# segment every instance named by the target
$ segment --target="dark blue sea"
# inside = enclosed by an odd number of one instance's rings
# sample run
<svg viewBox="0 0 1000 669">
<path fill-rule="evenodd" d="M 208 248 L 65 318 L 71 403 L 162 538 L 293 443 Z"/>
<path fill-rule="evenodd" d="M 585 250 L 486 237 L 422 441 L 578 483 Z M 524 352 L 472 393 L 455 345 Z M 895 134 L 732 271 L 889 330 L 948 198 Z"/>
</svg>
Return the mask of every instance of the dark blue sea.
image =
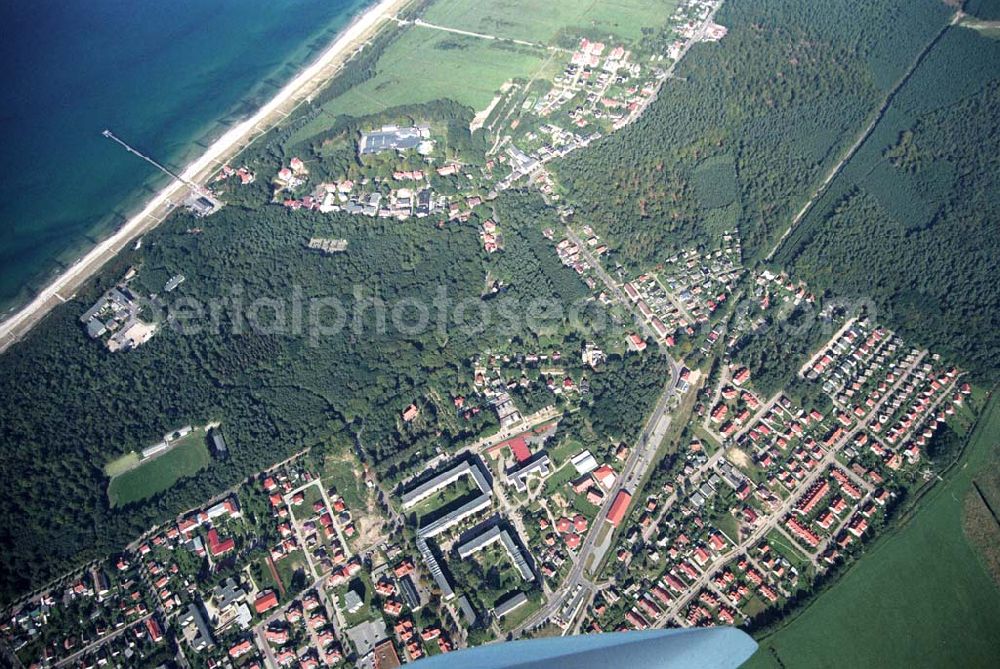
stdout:
<svg viewBox="0 0 1000 669">
<path fill-rule="evenodd" d="M 0 272 L 0 311 L 25 303 L 49 279 L 140 208 L 143 200 L 165 183 L 165 177 L 100 134 L 105 128 L 178 170 L 230 126 L 250 114 L 328 44 L 369 0 L 33 0 L 26 2 L 0 2 Z"/>
</svg>

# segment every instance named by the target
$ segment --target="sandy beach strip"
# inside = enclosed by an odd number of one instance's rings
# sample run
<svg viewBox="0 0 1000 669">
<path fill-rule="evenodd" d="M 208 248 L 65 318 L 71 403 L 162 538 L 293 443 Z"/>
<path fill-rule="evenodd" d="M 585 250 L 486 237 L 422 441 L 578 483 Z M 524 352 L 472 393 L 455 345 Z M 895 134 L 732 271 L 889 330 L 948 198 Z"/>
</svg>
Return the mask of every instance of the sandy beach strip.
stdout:
<svg viewBox="0 0 1000 669">
<path fill-rule="evenodd" d="M 395 14 L 412 0 L 380 0 L 357 17 L 336 37 L 333 44 L 248 119 L 232 127 L 208 147 L 205 152 L 186 166 L 181 175 L 185 180 L 202 185 L 224 164 L 236 156 L 254 140 L 282 121 L 297 107 L 336 75 L 347 58 L 378 29 L 383 19 Z M 54 307 L 68 300 L 79 286 L 96 273 L 102 266 L 136 238 L 155 227 L 169 214 L 173 207 L 187 196 L 189 189 L 185 184 L 175 181 L 160 190 L 139 213 L 133 216 L 111 235 L 103 240 L 38 293 L 29 303 L 0 323 L 0 354 L 20 339 Z"/>
</svg>

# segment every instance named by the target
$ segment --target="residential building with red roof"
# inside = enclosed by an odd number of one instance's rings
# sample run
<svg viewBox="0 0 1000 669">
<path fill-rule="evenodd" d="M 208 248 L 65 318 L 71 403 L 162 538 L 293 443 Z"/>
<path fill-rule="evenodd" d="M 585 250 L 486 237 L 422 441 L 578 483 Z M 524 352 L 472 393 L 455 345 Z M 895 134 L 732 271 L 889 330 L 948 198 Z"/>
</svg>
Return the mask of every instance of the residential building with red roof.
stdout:
<svg viewBox="0 0 1000 669">
<path fill-rule="evenodd" d="M 830 491 L 830 486 L 828 480 L 825 480 L 813 485 L 799 501 L 796 505 L 795 512 L 801 515 L 808 515 L 816 506 Z"/>
<path fill-rule="evenodd" d="M 506 442 L 506 445 L 510 447 L 512 454 L 519 463 L 523 463 L 531 458 L 531 452 L 524 438 L 520 436 L 511 439 Z"/>
<path fill-rule="evenodd" d="M 160 641 L 162 637 L 162 632 L 158 623 L 154 616 L 146 619 L 145 625 L 150 639 L 154 644 Z"/>
<path fill-rule="evenodd" d="M 207 542 L 210 554 L 214 557 L 218 557 L 227 553 L 235 548 L 235 542 L 233 538 L 229 537 L 220 541 L 216 528 L 213 528 L 207 532 Z"/>
<path fill-rule="evenodd" d="M 613 468 L 605 464 L 591 472 L 591 475 L 595 481 L 609 491 L 614 485 L 617 475 Z"/>
<path fill-rule="evenodd" d="M 817 547 L 821 540 L 819 536 L 809 528 L 804 526 L 795 519 L 791 518 L 786 522 L 786 526 L 798 537 L 811 547 Z"/>
<path fill-rule="evenodd" d="M 648 628 L 648 623 L 640 614 L 633 610 L 629 610 L 625 616 L 626 620 L 636 629 L 643 630 Z"/>
<path fill-rule="evenodd" d="M 228 652 L 229 656 L 235 659 L 240 657 L 251 651 L 253 647 L 253 643 L 248 639 L 244 639 L 231 647 Z"/>
<path fill-rule="evenodd" d="M 709 539 L 709 543 L 713 550 L 717 552 L 721 552 L 726 545 L 724 538 L 718 533 L 713 533 Z"/>
<path fill-rule="evenodd" d="M 271 643 L 279 646 L 287 643 L 289 637 L 289 633 L 288 629 L 279 629 L 269 628 L 265 630 L 265 638 Z"/>
<path fill-rule="evenodd" d="M 261 614 L 277 606 L 278 604 L 278 598 L 276 593 L 272 590 L 268 590 L 258 596 L 254 602 L 254 607 L 257 613 Z"/>
<path fill-rule="evenodd" d="M 637 605 L 641 608 L 648 614 L 655 619 L 660 615 L 661 611 L 653 602 L 645 597 L 640 597 L 637 601 Z"/>
<path fill-rule="evenodd" d="M 859 538 L 864 534 L 868 527 L 868 523 L 866 519 L 860 516 L 856 516 L 848 525 L 847 531 Z"/>
<path fill-rule="evenodd" d="M 616 496 L 605 519 L 615 527 L 617 527 L 625 516 L 632 498 L 630 493 L 621 489 Z"/>
</svg>

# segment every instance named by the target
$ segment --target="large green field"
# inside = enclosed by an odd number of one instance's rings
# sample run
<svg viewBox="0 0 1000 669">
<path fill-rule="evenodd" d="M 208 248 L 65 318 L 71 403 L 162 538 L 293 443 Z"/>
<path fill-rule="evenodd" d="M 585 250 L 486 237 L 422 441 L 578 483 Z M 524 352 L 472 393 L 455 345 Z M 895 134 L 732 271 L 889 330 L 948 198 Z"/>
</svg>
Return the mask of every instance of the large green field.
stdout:
<svg viewBox="0 0 1000 669">
<path fill-rule="evenodd" d="M 191 475 L 208 465 L 210 458 L 206 441 L 206 431 L 202 428 L 198 428 L 188 435 L 177 441 L 171 449 L 162 454 L 112 478 L 108 487 L 108 496 L 113 506 L 121 506 L 150 497 L 169 488 L 180 478 Z"/>
<path fill-rule="evenodd" d="M 139 465 L 140 461 L 139 454 L 134 451 L 131 451 L 106 464 L 103 470 L 107 476 L 112 478 L 130 470 Z"/>
<path fill-rule="evenodd" d="M 995 445 L 1000 437 L 1000 397 L 994 396 L 978 426 L 964 458 L 927 497 L 907 524 L 894 535 L 881 542 L 836 584 L 790 624 L 760 641 L 760 649 L 745 666 L 749 668 L 789 666 L 830 667 L 838 666 L 927 667 L 1000 667 L 1000 592 L 986 573 L 979 558 L 968 543 L 962 529 L 963 502 L 976 473 L 996 465 Z"/>
<path fill-rule="evenodd" d="M 328 458 L 324 461 L 323 477 L 324 485 L 328 488 L 332 488 L 343 497 L 345 503 L 351 510 L 358 510 L 366 507 L 368 496 L 368 491 L 365 486 L 360 465 L 350 452 L 344 452 Z"/>
<path fill-rule="evenodd" d="M 295 134 L 295 139 L 304 139 L 329 126 L 330 120 L 341 114 L 361 116 L 401 105 L 422 103 L 447 98 L 478 110 L 486 107 L 505 81 L 515 78 L 532 78 L 549 60 L 550 53 L 544 49 L 524 46 L 515 46 L 411 25 L 389 46 L 377 63 L 375 76 L 340 95 L 324 105 L 322 114 Z"/>
<path fill-rule="evenodd" d="M 540 76 L 552 78 L 564 67 L 569 56 L 568 52 L 467 36 L 411 23 L 386 49 L 377 62 L 374 76 L 324 104 L 322 113 L 294 133 L 292 143 L 307 139 L 329 126 L 332 119 L 339 115 L 363 116 L 397 106 L 449 99 L 477 110 L 484 110 L 506 81 Z M 584 34 L 634 42 L 640 38 L 644 27 L 663 26 L 676 7 L 676 0 L 645 2 L 638 0 L 620 0 L 611 3 L 569 0 L 513 0 L 485 3 L 468 0 L 439 0 L 428 8 L 423 17 L 426 22 L 450 28 L 545 44 L 557 42 L 562 35 L 571 35 L 571 41 Z"/>
<path fill-rule="evenodd" d="M 612 36 L 629 41 L 639 40 L 643 28 L 664 25 L 677 6 L 678 0 L 501 0 L 486 2 L 479 0 L 438 0 L 426 12 L 423 20 L 442 26 L 514 39 L 552 44 L 562 31 Z"/>
</svg>

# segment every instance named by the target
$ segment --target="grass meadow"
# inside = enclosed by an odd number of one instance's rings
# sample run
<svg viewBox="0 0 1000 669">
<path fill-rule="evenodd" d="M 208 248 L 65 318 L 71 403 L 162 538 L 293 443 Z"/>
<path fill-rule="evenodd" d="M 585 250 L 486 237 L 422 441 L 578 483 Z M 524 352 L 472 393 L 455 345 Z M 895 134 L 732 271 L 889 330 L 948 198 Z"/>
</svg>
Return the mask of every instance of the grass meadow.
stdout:
<svg viewBox="0 0 1000 669">
<path fill-rule="evenodd" d="M 427 10 L 424 20 L 447 27 L 494 35 L 498 37 L 550 44 L 554 43 L 561 31 L 602 34 L 630 41 L 639 40 L 643 26 L 653 27 L 663 25 L 677 6 L 677 0 L 644 1 L 640 0 L 499 0 L 488 2 L 477 0 L 438 0 Z"/>
<path fill-rule="evenodd" d="M 339 115 L 362 116 L 402 105 L 450 99 L 476 110 L 484 109 L 507 80 L 528 79 L 540 74 L 549 79 L 563 69 L 568 53 L 471 37 L 410 24 L 377 61 L 375 76 L 326 103 L 321 114 L 294 133 L 293 142 L 305 140 L 326 128 Z M 424 17 L 427 22 L 446 27 L 545 44 L 556 44 L 562 34 L 599 36 L 603 39 L 635 42 L 642 36 L 642 28 L 664 25 L 677 4 L 676 0 L 603 2 L 570 0 L 506 0 L 486 3 L 470 0 L 440 0 L 430 6 Z"/>
<path fill-rule="evenodd" d="M 209 464 L 210 458 L 204 429 L 196 429 L 190 434 L 181 439 L 168 451 L 129 470 L 112 477 L 108 487 L 108 496 L 113 506 L 121 506 L 150 497 L 171 487 L 177 480 L 193 474 Z"/>
<path fill-rule="evenodd" d="M 326 103 L 321 114 L 295 133 L 294 140 L 305 139 L 329 126 L 332 119 L 340 115 L 362 116 L 405 104 L 418 104 L 440 99 L 450 99 L 477 110 L 485 108 L 505 81 L 515 78 L 530 78 L 549 62 L 550 52 L 537 48 L 505 45 L 497 42 L 413 26 L 409 26 L 386 50 L 376 65 L 376 75 Z"/>
</svg>

